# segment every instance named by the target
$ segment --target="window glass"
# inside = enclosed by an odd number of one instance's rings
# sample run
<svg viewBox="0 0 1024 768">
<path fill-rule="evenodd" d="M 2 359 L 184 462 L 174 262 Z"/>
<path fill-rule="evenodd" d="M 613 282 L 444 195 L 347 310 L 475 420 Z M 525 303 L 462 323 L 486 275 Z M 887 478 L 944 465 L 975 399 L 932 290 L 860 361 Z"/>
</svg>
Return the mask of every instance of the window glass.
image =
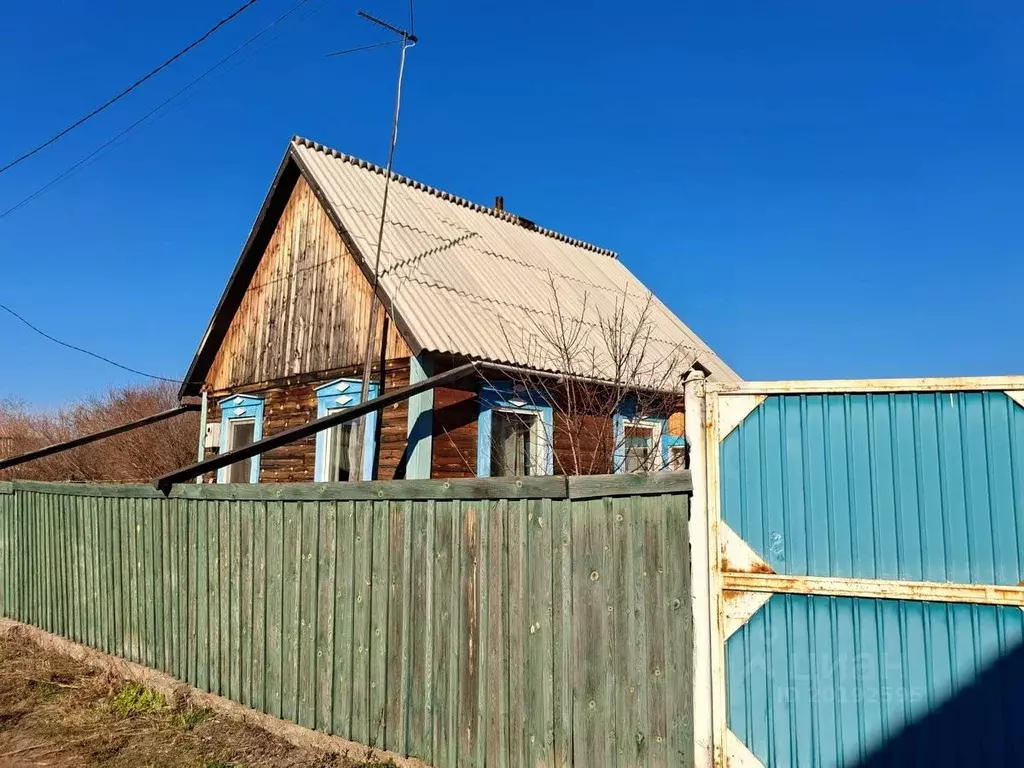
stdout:
<svg viewBox="0 0 1024 768">
<path fill-rule="evenodd" d="M 625 472 L 645 472 L 653 470 L 654 443 L 654 428 L 650 426 L 632 424 L 627 424 L 624 430 Z"/>
<path fill-rule="evenodd" d="M 229 421 L 228 449 L 232 450 L 253 444 L 255 435 L 255 421 L 250 419 L 235 419 Z M 248 458 L 229 465 L 227 473 L 227 482 L 232 483 L 247 483 L 251 481 L 252 458 Z"/>
<path fill-rule="evenodd" d="M 668 469 L 671 471 L 681 471 L 685 469 L 686 455 L 684 446 L 673 446 L 669 448 L 669 453 L 668 457 L 669 463 Z"/>
<path fill-rule="evenodd" d="M 492 414 L 491 467 L 491 476 L 518 476 L 535 474 L 535 459 L 537 448 L 538 418 L 536 414 L 511 411 L 494 410 Z"/>
<path fill-rule="evenodd" d="M 357 455 L 359 448 L 358 442 L 355 438 L 364 423 L 363 419 L 357 420 L 332 427 L 326 432 L 325 468 L 323 480 L 330 482 L 344 482 L 357 479 L 360 468 L 359 459 Z M 338 410 L 332 410 L 328 412 L 337 414 Z"/>
</svg>

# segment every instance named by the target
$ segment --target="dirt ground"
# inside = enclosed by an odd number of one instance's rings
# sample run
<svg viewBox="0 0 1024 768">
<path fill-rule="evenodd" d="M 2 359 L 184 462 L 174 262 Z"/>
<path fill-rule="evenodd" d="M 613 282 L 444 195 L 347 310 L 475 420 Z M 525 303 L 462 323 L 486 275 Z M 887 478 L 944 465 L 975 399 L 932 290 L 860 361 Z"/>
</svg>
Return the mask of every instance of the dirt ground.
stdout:
<svg viewBox="0 0 1024 768">
<path fill-rule="evenodd" d="M 230 719 L 183 700 L 170 707 L 163 696 L 132 682 L 120 679 L 53 651 L 44 650 L 16 631 L 0 638 L 0 766 L 101 766 L 141 768 L 148 766 L 193 766 L 197 768 L 254 768 L 266 766 L 333 768 L 386 768 L 390 763 L 354 761 L 348 757 L 298 748 L 242 721 Z"/>
</svg>

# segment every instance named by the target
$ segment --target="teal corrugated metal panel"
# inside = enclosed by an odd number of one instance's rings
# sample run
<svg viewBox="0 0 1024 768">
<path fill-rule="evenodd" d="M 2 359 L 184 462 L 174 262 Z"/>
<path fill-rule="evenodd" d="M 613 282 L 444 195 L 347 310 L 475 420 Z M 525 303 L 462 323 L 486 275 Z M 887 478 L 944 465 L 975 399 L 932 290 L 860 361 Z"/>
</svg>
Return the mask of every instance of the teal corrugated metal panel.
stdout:
<svg viewBox="0 0 1024 768">
<path fill-rule="evenodd" d="M 1024 675 L 1024 613 L 1014 607 L 777 595 L 727 642 L 728 726 L 766 766 L 902 765 L 1019 765 L 1024 763 L 1024 735 L 1020 726 L 1024 712 L 1020 688 Z"/>
<path fill-rule="evenodd" d="M 1024 456 L 1024 410 L 1000 391 L 901 394 L 886 393 L 770 396 L 725 439 L 721 448 L 722 519 L 779 573 L 979 583 L 1017 584 L 1024 575 L 1024 483 L 1021 461 Z"/>
</svg>

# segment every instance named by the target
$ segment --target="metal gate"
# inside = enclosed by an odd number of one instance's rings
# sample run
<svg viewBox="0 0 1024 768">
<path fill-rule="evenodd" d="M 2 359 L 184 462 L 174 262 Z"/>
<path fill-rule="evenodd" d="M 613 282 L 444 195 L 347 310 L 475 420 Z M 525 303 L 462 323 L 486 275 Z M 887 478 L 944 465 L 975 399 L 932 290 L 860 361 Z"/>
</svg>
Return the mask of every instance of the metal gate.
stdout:
<svg viewBox="0 0 1024 768">
<path fill-rule="evenodd" d="M 716 765 L 771 766 L 894 765 L 1024 765 L 1024 442 L 1024 378 L 754 383 L 706 393 L 707 480 L 712 757 Z"/>
</svg>

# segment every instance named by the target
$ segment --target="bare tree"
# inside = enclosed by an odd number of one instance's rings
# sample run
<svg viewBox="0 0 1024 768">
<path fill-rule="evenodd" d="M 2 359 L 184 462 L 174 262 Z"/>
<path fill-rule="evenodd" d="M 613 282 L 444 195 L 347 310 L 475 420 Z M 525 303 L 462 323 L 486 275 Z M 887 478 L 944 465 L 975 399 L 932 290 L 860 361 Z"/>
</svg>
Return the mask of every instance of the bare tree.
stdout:
<svg viewBox="0 0 1024 768">
<path fill-rule="evenodd" d="M 555 277 L 548 273 L 548 313 L 527 314 L 519 327 L 502 326 L 511 362 L 533 370 L 557 372 L 559 376 L 525 373 L 512 375 L 512 388 L 526 398 L 536 392 L 552 409 L 552 429 L 538 430 L 536 416 L 526 409 L 521 412 L 509 408 L 505 414 L 519 414 L 517 431 L 526 439 L 526 430 L 533 430 L 532 438 L 553 452 L 556 471 L 566 474 L 587 474 L 626 471 L 650 472 L 664 469 L 659 443 L 663 420 L 673 412 L 681 413 L 682 377 L 697 359 L 694 348 L 670 343 L 656 336 L 655 313 L 661 310 L 650 291 L 639 297 L 620 293 L 608 309 L 590 305 L 590 296 L 584 292 L 580 305 L 570 307 L 561 297 Z M 505 438 L 511 442 L 492 451 L 492 463 L 509 455 L 508 444 L 515 448 L 513 462 L 494 468 L 491 473 L 523 474 L 518 452 L 522 439 L 502 433 L 491 436 L 495 442 Z"/>
<path fill-rule="evenodd" d="M 118 482 L 145 481 L 195 461 L 198 418 L 193 412 L 42 459 L 0 471 L 0 479 L 25 479 L 80 482 Z M 177 406 L 177 389 L 170 383 L 157 383 L 152 385 L 112 389 L 102 396 L 94 396 L 54 412 L 34 412 L 23 403 L 10 400 L 0 401 L 0 446 L 11 456 L 130 422 Z"/>
</svg>

